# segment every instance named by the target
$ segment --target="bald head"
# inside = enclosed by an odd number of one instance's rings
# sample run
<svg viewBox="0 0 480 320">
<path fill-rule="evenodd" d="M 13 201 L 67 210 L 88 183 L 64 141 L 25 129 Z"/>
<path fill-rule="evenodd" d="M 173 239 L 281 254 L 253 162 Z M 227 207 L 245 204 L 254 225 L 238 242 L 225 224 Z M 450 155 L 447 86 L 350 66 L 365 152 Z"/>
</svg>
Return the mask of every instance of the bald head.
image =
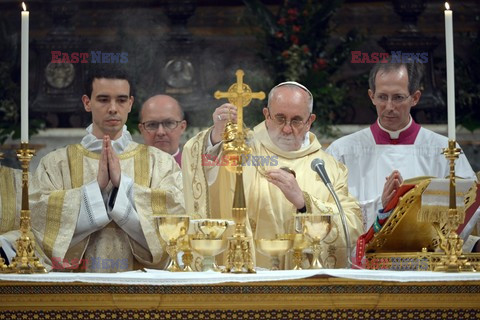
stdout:
<svg viewBox="0 0 480 320">
<path fill-rule="evenodd" d="M 184 119 L 184 113 L 178 101 L 172 97 L 167 95 L 155 95 L 144 102 L 140 112 L 140 119 L 139 128 L 146 145 L 154 146 L 170 154 L 175 154 L 179 148 L 180 139 L 186 127 L 186 122 Z M 151 127 L 156 127 L 146 125 L 152 123 L 156 124 L 158 128 L 152 131 Z M 174 128 L 169 128 L 167 124 L 173 124 Z M 158 125 L 159 122 L 163 125 Z"/>
<path fill-rule="evenodd" d="M 170 114 L 175 115 L 177 120 L 184 120 L 184 114 L 182 109 L 178 101 L 172 97 L 167 95 L 155 95 L 144 102 L 141 109 L 140 114 L 140 122 L 144 122 L 145 114 L 149 114 L 153 112 L 157 109 L 161 109 Z"/>
</svg>

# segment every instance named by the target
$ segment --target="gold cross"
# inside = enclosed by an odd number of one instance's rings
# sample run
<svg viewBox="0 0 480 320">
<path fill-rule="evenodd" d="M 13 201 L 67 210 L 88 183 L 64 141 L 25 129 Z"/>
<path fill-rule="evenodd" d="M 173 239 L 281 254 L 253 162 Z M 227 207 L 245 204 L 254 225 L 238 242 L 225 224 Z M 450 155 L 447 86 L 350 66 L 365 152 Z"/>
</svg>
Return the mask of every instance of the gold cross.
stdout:
<svg viewBox="0 0 480 320">
<path fill-rule="evenodd" d="M 243 108 L 249 105 L 252 99 L 257 99 L 262 100 L 265 98 L 265 94 L 263 91 L 257 92 L 252 92 L 251 88 L 247 84 L 243 83 L 243 78 L 244 74 L 243 70 L 239 69 L 236 73 L 237 82 L 230 86 L 227 92 L 221 92 L 217 90 L 213 96 L 217 99 L 227 98 L 229 102 L 237 107 L 237 130 L 240 134 L 243 130 Z"/>
</svg>

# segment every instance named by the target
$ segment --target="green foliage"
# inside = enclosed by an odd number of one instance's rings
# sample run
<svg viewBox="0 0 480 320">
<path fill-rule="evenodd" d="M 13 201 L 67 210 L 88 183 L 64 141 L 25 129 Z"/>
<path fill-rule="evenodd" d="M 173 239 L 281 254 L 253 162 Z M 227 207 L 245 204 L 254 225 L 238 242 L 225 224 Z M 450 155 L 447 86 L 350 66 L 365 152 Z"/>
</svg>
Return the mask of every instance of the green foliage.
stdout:
<svg viewBox="0 0 480 320">
<path fill-rule="evenodd" d="M 260 27 L 259 41 L 262 45 L 260 55 L 270 68 L 275 83 L 286 81 L 297 81 L 309 88 L 314 97 L 314 111 L 317 115 L 316 125 L 319 132 L 326 135 L 332 135 L 331 126 L 345 110 L 348 87 L 344 81 L 334 80 L 340 67 L 348 60 L 351 49 L 360 41 L 359 37 L 354 31 L 350 31 L 346 36 L 334 40 L 331 36 L 331 19 L 335 12 L 342 4 L 342 0 L 326 1 L 296 0 L 287 0 L 278 8 L 278 12 L 274 15 L 260 0 L 244 0 L 251 18 L 250 23 Z"/>
</svg>

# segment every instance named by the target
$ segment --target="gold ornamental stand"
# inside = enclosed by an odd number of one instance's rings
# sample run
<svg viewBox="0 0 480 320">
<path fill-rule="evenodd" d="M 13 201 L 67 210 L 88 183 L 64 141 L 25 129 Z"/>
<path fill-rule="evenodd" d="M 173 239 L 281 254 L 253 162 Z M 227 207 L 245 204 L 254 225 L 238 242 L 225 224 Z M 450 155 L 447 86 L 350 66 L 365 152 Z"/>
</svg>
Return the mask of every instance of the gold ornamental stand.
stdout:
<svg viewBox="0 0 480 320">
<path fill-rule="evenodd" d="M 440 237 L 440 248 L 444 250 L 445 254 L 441 258 L 433 267 L 434 271 L 456 272 L 465 271 L 473 272 L 475 270 L 468 260 L 463 254 L 463 241 L 456 232 L 459 225 L 464 222 L 465 216 L 464 212 L 460 213 L 457 209 L 456 202 L 456 189 L 455 166 L 455 160 L 458 159 L 461 150 L 456 147 L 456 140 L 449 140 L 448 147 L 443 150 L 443 154 L 450 163 L 450 173 L 449 177 L 450 181 L 449 190 L 449 206 L 447 215 L 441 215 L 440 221 L 432 221 Z"/>
<path fill-rule="evenodd" d="M 236 74 L 237 82 L 229 87 L 228 92 L 216 91 L 214 95 L 216 99 L 227 98 L 229 102 L 237 107 L 237 123 L 227 122 L 224 134 L 223 147 L 224 155 L 228 156 L 233 167 L 236 177 L 236 181 L 234 197 L 232 208 L 232 217 L 235 223 L 235 231 L 233 236 L 228 238 L 227 257 L 225 272 L 240 273 L 255 273 L 255 269 L 253 255 L 255 251 L 252 237 L 246 235 L 246 225 L 247 217 L 246 204 L 243 185 L 243 169 L 241 161 L 243 156 L 250 153 L 250 148 L 246 145 L 245 140 L 246 136 L 243 130 L 243 108 L 247 106 L 253 98 L 262 100 L 266 97 L 264 92 L 252 92 L 249 86 L 243 82 L 244 71 L 237 69 Z"/>
<path fill-rule="evenodd" d="M 20 224 L 20 230 L 21 234 L 16 243 L 16 255 L 8 267 L 7 272 L 24 274 L 39 273 L 47 273 L 47 271 L 36 256 L 35 253 L 35 241 L 31 229 L 29 203 L 29 193 L 28 189 L 29 181 L 29 164 L 32 158 L 35 153 L 35 149 L 29 149 L 28 143 L 22 142 L 20 147 L 17 151 L 17 157 L 21 163 L 22 171 L 22 202 Z"/>
</svg>

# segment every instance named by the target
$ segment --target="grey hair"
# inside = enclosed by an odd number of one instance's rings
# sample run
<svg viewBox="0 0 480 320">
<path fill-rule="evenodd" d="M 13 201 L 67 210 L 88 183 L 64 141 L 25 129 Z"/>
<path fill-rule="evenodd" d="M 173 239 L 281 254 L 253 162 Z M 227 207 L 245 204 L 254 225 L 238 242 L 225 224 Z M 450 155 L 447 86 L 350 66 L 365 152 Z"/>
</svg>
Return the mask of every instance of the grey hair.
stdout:
<svg viewBox="0 0 480 320">
<path fill-rule="evenodd" d="M 299 83 L 294 81 L 286 81 L 288 82 L 283 82 L 277 85 L 271 89 L 268 95 L 268 107 L 270 106 L 270 102 L 277 88 L 284 86 L 291 88 L 300 88 L 304 91 L 308 93 L 309 97 L 308 105 L 309 111 L 311 114 L 313 111 L 313 96 L 312 94 L 306 87 Z"/>
</svg>

